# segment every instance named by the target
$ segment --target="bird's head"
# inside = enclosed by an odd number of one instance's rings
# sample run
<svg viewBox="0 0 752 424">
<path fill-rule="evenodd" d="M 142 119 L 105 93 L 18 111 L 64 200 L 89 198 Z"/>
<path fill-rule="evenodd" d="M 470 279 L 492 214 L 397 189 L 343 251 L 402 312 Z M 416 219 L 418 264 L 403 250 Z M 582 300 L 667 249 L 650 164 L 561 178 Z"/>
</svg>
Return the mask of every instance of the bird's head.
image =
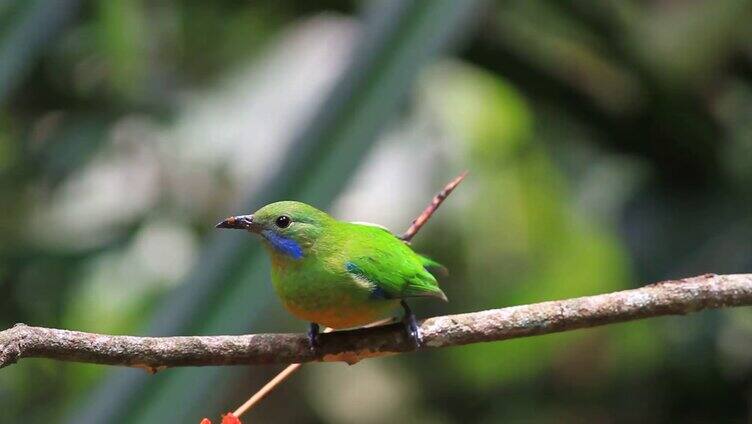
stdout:
<svg viewBox="0 0 752 424">
<path fill-rule="evenodd" d="M 297 259 L 302 258 L 329 224 L 334 221 L 328 214 L 304 203 L 292 201 L 282 201 L 266 205 L 250 215 L 231 216 L 215 226 L 219 228 L 243 229 L 261 236 L 266 246 L 274 253 Z"/>
</svg>

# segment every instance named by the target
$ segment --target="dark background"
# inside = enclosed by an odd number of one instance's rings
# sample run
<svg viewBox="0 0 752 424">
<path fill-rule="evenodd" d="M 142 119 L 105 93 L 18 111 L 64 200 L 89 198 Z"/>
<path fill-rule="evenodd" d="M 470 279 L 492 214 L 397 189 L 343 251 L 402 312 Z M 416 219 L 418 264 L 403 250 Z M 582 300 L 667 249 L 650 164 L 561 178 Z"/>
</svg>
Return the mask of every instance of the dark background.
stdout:
<svg viewBox="0 0 752 424">
<path fill-rule="evenodd" d="M 247 213 L 273 200 L 298 199 L 328 210 L 341 219 L 379 222 L 401 233 L 441 185 L 466 168 L 471 174 L 414 241 L 414 247 L 448 266 L 452 276 L 442 283 L 451 303 L 416 302 L 421 316 L 462 312 L 613 291 L 695 274 L 748 272 L 752 267 L 752 13 L 749 0 L 575 1 L 279 1 L 3 0 L 0 9 L 0 325 L 27 324 L 120 334 L 159 335 L 303 331 L 306 324 L 286 315 L 271 291 L 267 260 L 252 237 L 213 230 L 213 224 L 226 215 Z M 748 422 L 752 416 L 752 310 L 743 308 L 664 318 L 555 335 L 370 360 L 352 367 L 339 364 L 310 364 L 244 418 L 253 422 L 366 423 L 617 422 Z M 252 367 L 171 369 L 151 377 L 137 370 L 29 359 L 0 371 L 0 422 L 132 423 L 193 422 L 236 408 L 280 367 Z"/>
</svg>

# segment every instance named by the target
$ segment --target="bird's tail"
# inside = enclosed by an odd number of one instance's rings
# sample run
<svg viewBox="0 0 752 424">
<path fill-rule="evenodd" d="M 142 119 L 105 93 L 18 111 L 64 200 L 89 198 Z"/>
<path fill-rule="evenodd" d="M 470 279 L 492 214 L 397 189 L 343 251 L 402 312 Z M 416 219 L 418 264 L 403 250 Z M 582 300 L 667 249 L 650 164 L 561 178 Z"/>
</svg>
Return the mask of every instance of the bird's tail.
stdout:
<svg viewBox="0 0 752 424">
<path fill-rule="evenodd" d="M 436 278 L 442 277 L 446 277 L 450 274 L 447 268 L 441 264 L 423 255 L 419 255 L 421 261 L 424 268 Z"/>
</svg>

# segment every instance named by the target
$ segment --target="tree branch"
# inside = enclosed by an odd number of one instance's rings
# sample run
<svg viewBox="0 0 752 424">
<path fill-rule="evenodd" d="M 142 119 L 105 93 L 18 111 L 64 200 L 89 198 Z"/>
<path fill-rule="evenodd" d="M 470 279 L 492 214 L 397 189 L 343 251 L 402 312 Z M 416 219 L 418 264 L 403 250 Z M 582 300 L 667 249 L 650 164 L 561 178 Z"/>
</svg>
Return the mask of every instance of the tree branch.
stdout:
<svg viewBox="0 0 752 424">
<path fill-rule="evenodd" d="M 225 336 L 155 337 L 116 336 L 28 326 L 20 324 L 0 333 L 0 367 L 14 363 L 20 358 L 32 357 L 101 364 L 141 367 L 154 371 L 167 367 L 221 365 L 238 365 L 324 361 L 343 361 L 351 364 L 366 358 L 416 350 L 407 338 L 400 323 L 378 327 L 321 334 L 321 347 L 314 353 L 309 348 L 306 336 L 302 334 L 269 334 Z M 707 309 L 752 305 L 752 274 L 724 275 L 709 275 L 666 281 L 640 288 L 600 295 L 430 318 L 421 322 L 425 349 L 453 346 L 547 334 L 659 316 L 685 314 Z"/>
</svg>

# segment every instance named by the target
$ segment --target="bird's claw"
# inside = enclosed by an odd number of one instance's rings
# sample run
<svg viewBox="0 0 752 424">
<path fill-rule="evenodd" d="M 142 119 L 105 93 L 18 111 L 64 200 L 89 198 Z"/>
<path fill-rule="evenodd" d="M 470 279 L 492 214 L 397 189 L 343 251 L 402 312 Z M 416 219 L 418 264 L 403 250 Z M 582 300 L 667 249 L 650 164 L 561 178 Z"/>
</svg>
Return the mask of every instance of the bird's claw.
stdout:
<svg viewBox="0 0 752 424">
<path fill-rule="evenodd" d="M 405 311 L 404 322 L 406 329 L 408 335 L 413 342 L 416 348 L 420 348 L 423 343 L 423 338 L 422 333 L 418 325 L 417 320 L 415 316 L 409 307 L 403 300 L 401 303 Z"/>
<path fill-rule="evenodd" d="M 422 332 L 417 324 L 416 319 L 414 315 L 411 315 L 406 323 L 408 333 L 414 344 L 416 348 L 422 347 L 423 341 Z"/>
<path fill-rule="evenodd" d="M 315 352 L 320 345 L 319 334 L 320 329 L 318 324 L 314 323 L 310 323 L 309 330 L 307 334 L 309 343 L 309 349 L 314 352 Z"/>
</svg>

